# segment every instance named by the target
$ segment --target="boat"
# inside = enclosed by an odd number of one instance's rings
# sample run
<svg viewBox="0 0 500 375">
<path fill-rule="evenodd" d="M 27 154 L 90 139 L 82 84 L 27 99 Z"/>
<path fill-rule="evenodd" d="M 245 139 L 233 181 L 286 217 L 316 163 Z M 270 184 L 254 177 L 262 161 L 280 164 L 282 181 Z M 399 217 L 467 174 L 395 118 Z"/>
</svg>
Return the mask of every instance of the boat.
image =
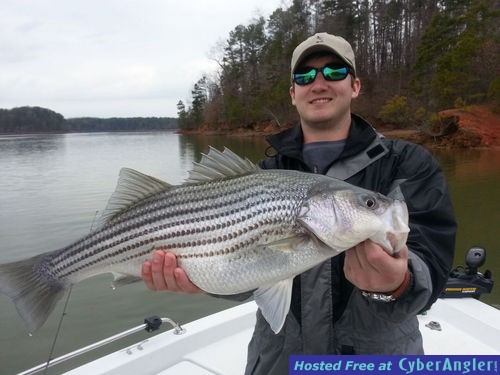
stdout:
<svg viewBox="0 0 500 375">
<path fill-rule="evenodd" d="M 154 317 L 145 320 L 143 324 L 23 372 L 19 375 L 35 374 L 42 371 L 49 366 L 55 365 L 144 329 L 152 332 L 164 324 L 171 324 L 173 328 L 75 368 L 65 373 L 67 375 L 176 375 L 180 374 L 203 375 L 226 375 L 243 374 L 246 362 L 247 346 L 254 328 L 257 305 L 251 301 L 191 322 L 182 327 L 170 319 Z M 477 268 L 484 264 L 485 250 L 480 248 L 473 248 L 468 251 L 466 259 L 467 267 L 458 267 L 450 273 L 450 278 L 441 296 L 428 311 L 418 316 L 419 323 L 424 342 L 425 354 L 448 355 L 500 355 L 500 310 L 479 300 L 480 294 L 491 292 L 493 285 L 490 272 L 480 273 Z"/>
</svg>

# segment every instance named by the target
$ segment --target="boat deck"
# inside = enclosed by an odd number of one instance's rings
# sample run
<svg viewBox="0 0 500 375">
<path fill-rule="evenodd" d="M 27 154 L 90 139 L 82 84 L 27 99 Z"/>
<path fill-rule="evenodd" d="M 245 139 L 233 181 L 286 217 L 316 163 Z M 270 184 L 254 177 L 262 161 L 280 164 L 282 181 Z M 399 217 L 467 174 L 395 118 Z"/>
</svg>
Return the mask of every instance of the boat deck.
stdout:
<svg viewBox="0 0 500 375">
<path fill-rule="evenodd" d="M 186 333 L 179 335 L 174 334 L 172 330 L 160 334 L 89 363 L 66 373 L 66 375 L 100 374 L 115 375 L 133 374 L 154 375 L 170 375 L 179 374 L 206 375 L 243 374 L 245 365 L 247 345 L 250 339 L 255 321 L 256 304 L 249 302 L 204 318 L 185 325 Z M 500 354 L 500 311 L 475 299 L 469 298 L 460 299 L 439 299 L 427 314 L 419 316 L 420 328 L 423 335 L 426 354 L 445 354 L 449 355 L 462 354 Z M 429 322 L 431 327 L 439 326 L 441 330 L 429 328 Z"/>
</svg>

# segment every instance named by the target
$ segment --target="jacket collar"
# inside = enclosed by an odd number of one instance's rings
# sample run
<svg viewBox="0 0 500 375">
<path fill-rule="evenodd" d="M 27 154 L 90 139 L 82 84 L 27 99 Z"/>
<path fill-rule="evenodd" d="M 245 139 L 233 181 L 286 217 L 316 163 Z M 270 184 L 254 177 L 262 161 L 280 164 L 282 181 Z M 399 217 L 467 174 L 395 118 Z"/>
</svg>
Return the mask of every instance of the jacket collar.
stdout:
<svg viewBox="0 0 500 375">
<path fill-rule="evenodd" d="M 351 123 L 348 136 L 346 141 L 346 145 L 339 159 L 342 159 L 356 154 L 367 148 L 373 141 L 376 136 L 376 132 L 370 124 L 358 115 L 351 114 Z M 267 142 L 279 153 L 287 157 L 299 160 L 302 160 L 303 133 L 300 124 L 277 134 L 266 137 Z"/>
</svg>

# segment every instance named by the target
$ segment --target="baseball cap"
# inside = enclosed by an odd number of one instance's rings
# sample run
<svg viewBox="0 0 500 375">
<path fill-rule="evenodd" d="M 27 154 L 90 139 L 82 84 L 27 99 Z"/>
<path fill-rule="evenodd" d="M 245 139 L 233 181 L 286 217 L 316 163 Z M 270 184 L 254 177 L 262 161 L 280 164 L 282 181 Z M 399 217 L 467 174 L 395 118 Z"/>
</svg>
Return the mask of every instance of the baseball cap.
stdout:
<svg viewBox="0 0 500 375">
<path fill-rule="evenodd" d="M 324 33 L 318 33 L 310 37 L 298 45 L 293 52 L 291 62 L 291 72 L 293 73 L 302 61 L 308 56 L 315 52 L 325 51 L 329 51 L 333 53 L 343 60 L 352 70 L 356 76 L 355 62 L 355 58 L 353 50 L 351 46 L 344 38 L 323 32 Z"/>
</svg>

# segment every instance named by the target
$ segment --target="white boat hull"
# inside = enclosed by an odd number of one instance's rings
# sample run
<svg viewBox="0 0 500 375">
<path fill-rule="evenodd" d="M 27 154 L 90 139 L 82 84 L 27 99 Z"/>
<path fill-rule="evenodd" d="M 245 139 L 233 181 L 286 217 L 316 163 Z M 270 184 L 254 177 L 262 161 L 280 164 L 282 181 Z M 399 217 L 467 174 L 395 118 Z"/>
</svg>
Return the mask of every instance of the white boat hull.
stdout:
<svg viewBox="0 0 500 375">
<path fill-rule="evenodd" d="M 243 374 L 246 361 L 247 345 L 251 337 L 255 321 L 256 306 L 252 301 L 204 318 L 185 325 L 186 333 L 177 336 L 171 330 L 98 359 L 66 373 L 68 375 L 104 374 L 109 375 L 172 375 L 176 374 L 207 375 Z M 424 347 L 426 354 L 454 355 L 459 354 L 481 354 L 500 355 L 500 311 L 475 299 L 464 298 L 460 299 L 439 299 L 427 314 L 419 316 L 420 329 L 424 339 Z M 435 326 L 439 325 L 441 330 L 430 329 L 428 325 Z"/>
</svg>

